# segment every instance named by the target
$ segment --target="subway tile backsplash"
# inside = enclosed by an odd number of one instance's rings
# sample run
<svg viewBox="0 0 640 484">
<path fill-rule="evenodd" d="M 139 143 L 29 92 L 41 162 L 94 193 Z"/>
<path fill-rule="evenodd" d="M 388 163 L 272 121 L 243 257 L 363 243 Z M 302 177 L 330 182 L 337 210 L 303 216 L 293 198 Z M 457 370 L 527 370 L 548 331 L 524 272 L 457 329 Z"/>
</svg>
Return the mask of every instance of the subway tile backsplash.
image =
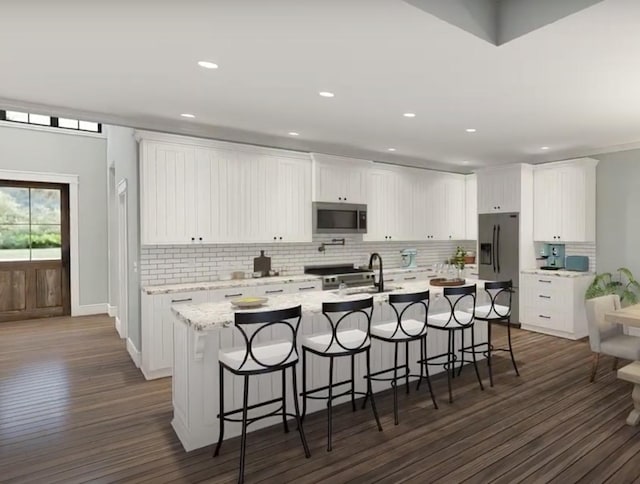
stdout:
<svg viewBox="0 0 640 484">
<path fill-rule="evenodd" d="M 418 252 L 418 265 L 426 267 L 443 261 L 453 255 L 457 246 L 461 246 L 468 250 L 476 251 L 476 241 L 364 242 L 361 235 L 315 236 L 312 243 L 251 244 L 233 245 L 218 244 L 210 245 L 145 246 L 141 247 L 140 269 L 140 277 L 142 286 L 208 281 L 217 279 L 220 274 L 235 270 L 249 272 L 253 271 L 253 259 L 260 255 L 260 250 L 264 250 L 266 255 L 271 257 L 272 269 L 279 271 L 286 275 L 301 274 L 305 265 L 345 263 L 366 264 L 371 253 L 378 252 L 382 256 L 385 268 L 395 268 L 401 266 L 400 250 L 407 248 L 416 248 Z M 324 252 L 319 252 L 318 248 L 322 242 L 329 242 L 333 239 L 345 237 L 346 241 L 344 246 L 328 246 Z"/>
</svg>

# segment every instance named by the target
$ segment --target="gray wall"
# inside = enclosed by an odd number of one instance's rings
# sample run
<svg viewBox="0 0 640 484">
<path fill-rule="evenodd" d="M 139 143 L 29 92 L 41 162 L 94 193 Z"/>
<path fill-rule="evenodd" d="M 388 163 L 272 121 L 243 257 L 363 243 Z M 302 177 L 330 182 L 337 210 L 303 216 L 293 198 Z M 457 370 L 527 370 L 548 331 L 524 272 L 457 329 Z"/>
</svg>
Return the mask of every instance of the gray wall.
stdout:
<svg viewBox="0 0 640 484">
<path fill-rule="evenodd" d="M 127 336 L 139 351 L 140 349 L 141 334 L 140 321 L 140 286 L 138 266 L 140 248 L 139 239 L 139 203 L 138 148 L 133 129 L 114 126 L 104 126 L 107 134 L 107 164 L 114 167 L 116 185 L 123 179 L 127 179 L 128 211 L 128 279 L 129 287 L 128 330 Z M 109 238 L 111 249 L 111 264 L 110 268 L 111 282 L 111 304 L 117 306 L 118 291 L 117 280 L 117 228 L 117 213 L 112 209 L 109 219 Z M 109 202 L 111 207 L 116 208 L 115 202 L 112 198 Z"/>
<path fill-rule="evenodd" d="M 79 265 L 80 305 L 103 304 L 108 300 L 107 220 L 106 197 L 107 186 L 106 169 L 106 140 L 102 138 L 0 126 L 0 169 L 79 175 Z"/>
<path fill-rule="evenodd" d="M 621 152 L 591 156 L 601 161 L 597 167 L 597 247 L 596 251 L 598 272 L 610 272 L 622 266 L 627 267 L 633 272 L 636 277 L 640 277 L 640 149 Z"/>
</svg>

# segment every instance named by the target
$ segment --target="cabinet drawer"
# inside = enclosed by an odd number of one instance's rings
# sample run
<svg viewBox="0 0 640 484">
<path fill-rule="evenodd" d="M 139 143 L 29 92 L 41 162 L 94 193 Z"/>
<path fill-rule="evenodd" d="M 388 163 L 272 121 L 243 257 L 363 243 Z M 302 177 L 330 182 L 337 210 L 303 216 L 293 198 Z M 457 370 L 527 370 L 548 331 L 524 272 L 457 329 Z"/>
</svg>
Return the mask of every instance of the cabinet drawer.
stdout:
<svg viewBox="0 0 640 484">
<path fill-rule="evenodd" d="M 255 288 L 240 287 L 238 288 L 219 289 L 212 291 L 211 300 L 214 303 L 250 295 L 255 294 L 249 290 Z"/>
<path fill-rule="evenodd" d="M 525 307 L 522 313 L 521 322 L 552 330 L 567 332 L 571 331 L 571 322 L 570 322 L 566 311 L 556 308 L 548 308 L 537 306 L 539 307 Z"/>
<path fill-rule="evenodd" d="M 309 292 L 322 290 L 322 283 L 318 281 L 317 282 L 313 281 L 308 282 L 297 284 L 288 284 L 291 286 L 290 291 L 292 293 Z"/>
</svg>

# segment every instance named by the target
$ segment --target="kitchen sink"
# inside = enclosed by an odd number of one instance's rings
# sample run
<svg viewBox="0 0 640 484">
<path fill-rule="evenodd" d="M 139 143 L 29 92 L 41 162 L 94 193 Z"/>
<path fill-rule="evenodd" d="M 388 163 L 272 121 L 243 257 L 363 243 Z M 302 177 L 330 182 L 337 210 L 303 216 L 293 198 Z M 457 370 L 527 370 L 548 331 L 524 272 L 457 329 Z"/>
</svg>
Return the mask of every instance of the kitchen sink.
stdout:
<svg viewBox="0 0 640 484">
<path fill-rule="evenodd" d="M 368 294 L 387 293 L 403 289 L 399 286 L 391 286 L 387 287 L 381 292 L 375 287 L 368 286 L 366 287 L 360 287 L 348 288 L 343 290 L 342 294 L 346 295 L 363 294 Z M 332 293 L 339 295 L 341 294 L 340 290 L 337 290 Z"/>
</svg>

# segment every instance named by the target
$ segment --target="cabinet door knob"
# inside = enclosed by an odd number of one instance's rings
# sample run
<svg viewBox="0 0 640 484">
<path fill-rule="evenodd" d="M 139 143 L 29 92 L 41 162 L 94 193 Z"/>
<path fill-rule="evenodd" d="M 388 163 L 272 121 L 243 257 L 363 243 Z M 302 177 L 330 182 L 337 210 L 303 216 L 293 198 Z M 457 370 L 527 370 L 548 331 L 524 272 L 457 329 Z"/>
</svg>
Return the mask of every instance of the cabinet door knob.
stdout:
<svg viewBox="0 0 640 484">
<path fill-rule="evenodd" d="M 195 237 L 192 237 L 191 240 L 194 241 L 195 241 Z"/>
<path fill-rule="evenodd" d="M 279 240 L 282 240 L 282 237 L 280 235 Z"/>
<path fill-rule="evenodd" d="M 344 197 L 344 201 L 347 201 L 347 199 L 348 198 Z"/>
<path fill-rule="evenodd" d="M 277 236 L 276 238 L 274 235 L 273 240 L 277 240 Z"/>
<path fill-rule="evenodd" d="M 204 239 L 201 237 L 199 237 L 199 240 L 201 241 Z"/>
<path fill-rule="evenodd" d="M 339 200 L 342 200 L 342 197 L 339 197 Z"/>
</svg>

